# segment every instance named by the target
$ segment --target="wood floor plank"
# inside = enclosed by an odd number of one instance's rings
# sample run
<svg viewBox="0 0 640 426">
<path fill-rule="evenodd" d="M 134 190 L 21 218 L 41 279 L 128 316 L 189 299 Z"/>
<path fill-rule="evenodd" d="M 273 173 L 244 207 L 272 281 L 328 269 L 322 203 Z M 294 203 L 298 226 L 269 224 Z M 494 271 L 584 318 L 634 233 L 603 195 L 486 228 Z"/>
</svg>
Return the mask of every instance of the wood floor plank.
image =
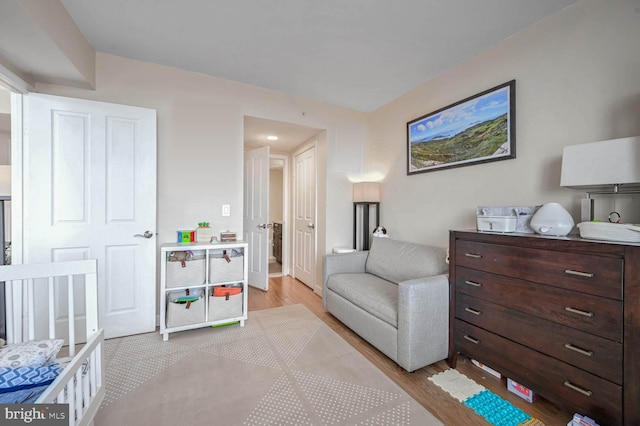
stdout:
<svg viewBox="0 0 640 426">
<path fill-rule="evenodd" d="M 446 362 L 441 361 L 411 373 L 407 372 L 324 310 L 321 298 L 303 283 L 288 276 L 269 278 L 269 290 L 265 292 L 250 286 L 248 297 L 249 311 L 253 311 L 294 304 L 303 304 L 318 317 L 423 406 L 447 425 L 459 426 L 488 425 L 486 421 L 431 382 L 428 377 L 448 369 Z M 506 379 L 499 380 L 475 366 L 465 356 L 459 356 L 457 368 L 459 371 L 549 426 L 565 426 L 573 414 L 554 405 L 542 398 L 531 404 L 506 390 Z"/>
</svg>

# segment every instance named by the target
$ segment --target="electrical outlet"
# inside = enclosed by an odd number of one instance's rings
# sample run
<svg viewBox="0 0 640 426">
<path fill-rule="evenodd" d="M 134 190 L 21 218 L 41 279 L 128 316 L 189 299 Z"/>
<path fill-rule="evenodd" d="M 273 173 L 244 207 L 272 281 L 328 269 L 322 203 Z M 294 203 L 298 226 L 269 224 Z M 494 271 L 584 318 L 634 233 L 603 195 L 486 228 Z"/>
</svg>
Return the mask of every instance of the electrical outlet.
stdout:
<svg viewBox="0 0 640 426">
<path fill-rule="evenodd" d="M 230 216 L 230 205 L 226 204 L 224 205 L 222 205 L 222 216 Z"/>
</svg>

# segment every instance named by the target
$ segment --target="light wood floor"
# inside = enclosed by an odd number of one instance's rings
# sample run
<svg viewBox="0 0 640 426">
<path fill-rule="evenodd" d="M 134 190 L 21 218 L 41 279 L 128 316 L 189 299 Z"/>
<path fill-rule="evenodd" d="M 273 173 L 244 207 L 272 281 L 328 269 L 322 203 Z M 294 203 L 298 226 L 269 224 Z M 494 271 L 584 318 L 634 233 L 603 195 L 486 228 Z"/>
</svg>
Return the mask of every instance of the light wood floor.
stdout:
<svg viewBox="0 0 640 426">
<path fill-rule="evenodd" d="M 485 420 L 458 402 L 426 378 L 449 368 L 444 360 L 411 373 L 407 372 L 357 335 L 324 310 L 321 298 L 305 285 L 289 276 L 269 278 L 269 291 L 266 292 L 250 287 L 248 297 L 250 311 L 300 303 L 304 305 L 341 336 L 409 394 L 446 425 L 488 425 Z M 458 360 L 457 369 L 461 372 L 549 426 L 566 425 L 571 418 L 573 413 L 558 408 L 546 400 L 540 399 L 530 404 L 507 391 L 505 379 L 501 380 L 485 373 L 461 355 Z"/>
</svg>

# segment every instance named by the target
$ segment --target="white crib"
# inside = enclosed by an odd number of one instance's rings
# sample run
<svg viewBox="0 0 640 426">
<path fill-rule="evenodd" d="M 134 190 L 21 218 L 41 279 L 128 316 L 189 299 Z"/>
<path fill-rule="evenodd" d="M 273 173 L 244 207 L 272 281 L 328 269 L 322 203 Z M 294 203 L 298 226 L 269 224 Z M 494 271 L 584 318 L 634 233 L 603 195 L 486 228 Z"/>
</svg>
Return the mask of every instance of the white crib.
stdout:
<svg viewBox="0 0 640 426">
<path fill-rule="evenodd" d="M 0 282 L 5 281 L 5 294 L 7 309 L 7 344 L 23 342 L 43 337 L 50 339 L 63 338 L 68 352 L 68 363 L 57 377 L 38 398 L 34 403 L 62 403 L 69 404 L 69 425 L 90 425 L 105 395 L 103 363 L 103 352 L 104 332 L 98 326 L 97 265 L 96 259 L 40 264 L 12 265 L 0 266 Z M 66 312 L 61 312 L 59 296 L 66 283 Z M 76 301 L 75 293 L 84 280 L 84 301 Z M 37 299 L 47 301 L 48 305 L 45 309 L 36 303 Z M 82 333 L 78 333 L 78 324 L 84 324 Z M 68 322 L 68 326 L 61 329 L 60 325 Z M 79 304 L 85 309 L 78 309 Z"/>
</svg>

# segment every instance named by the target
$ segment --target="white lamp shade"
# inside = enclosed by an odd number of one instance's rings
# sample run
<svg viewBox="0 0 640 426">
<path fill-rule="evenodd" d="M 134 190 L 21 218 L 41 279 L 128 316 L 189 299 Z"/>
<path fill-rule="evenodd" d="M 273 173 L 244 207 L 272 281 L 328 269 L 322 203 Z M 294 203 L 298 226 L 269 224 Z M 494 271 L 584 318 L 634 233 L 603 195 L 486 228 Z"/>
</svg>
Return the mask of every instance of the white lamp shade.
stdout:
<svg viewBox="0 0 640 426">
<path fill-rule="evenodd" d="M 353 202 L 380 202 L 380 182 L 359 182 L 353 184 Z"/>
<path fill-rule="evenodd" d="M 640 184 L 640 137 L 625 138 L 568 146 L 563 149 L 561 180 L 561 186 L 581 188 L 588 187 L 599 187 L 611 185 Z"/>
</svg>

